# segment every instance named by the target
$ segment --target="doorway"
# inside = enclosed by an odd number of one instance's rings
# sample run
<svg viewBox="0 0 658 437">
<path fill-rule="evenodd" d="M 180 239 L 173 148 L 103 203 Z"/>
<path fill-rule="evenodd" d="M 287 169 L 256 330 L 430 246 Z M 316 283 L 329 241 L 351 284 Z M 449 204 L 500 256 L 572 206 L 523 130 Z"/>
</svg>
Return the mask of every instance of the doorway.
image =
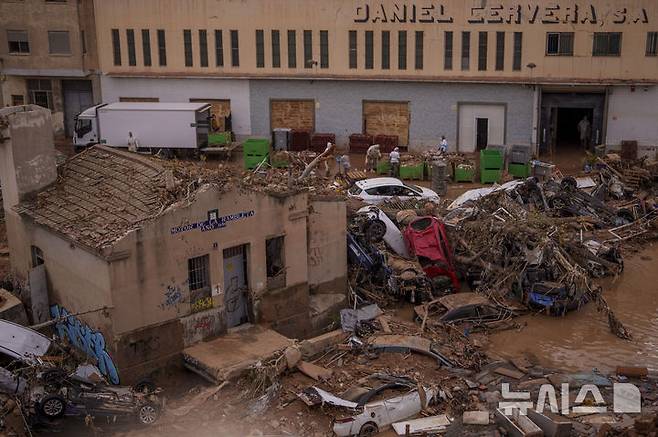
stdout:
<svg viewBox="0 0 658 437">
<path fill-rule="evenodd" d="M 488 144 L 489 122 L 488 118 L 476 118 L 476 146 L 478 151 L 486 148 Z"/>
<path fill-rule="evenodd" d="M 76 118 L 78 114 L 89 107 L 93 106 L 92 87 L 91 81 L 87 80 L 63 80 L 62 83 L 65 135 L 72 138 Z"/>
<path fill-rule="evenodd" d="M 231 328 L 248 322 L 248 291 L 247 268 L 247 259 L 248 245 L 240 245 L 223 250 L 224 294 L 224 304 L 226 312 L 226 317 L 227 327 Z"/>
<path fill-rule="evenodd" d="M 556 113 L 557 120 L 555 121 L 556 131 L 555 135 L 556 139 L 556 151 L 563 152 L 573 151 L 578 152 L 583 152 L 583 148 L 580 140 L 579 123 L 585 116 L 590 124 L 590 143 L 587 147 L 591 146 L 591 124 L 593 113 L 593 108 L 572 108 L 558 107 Z"/>
</svg>

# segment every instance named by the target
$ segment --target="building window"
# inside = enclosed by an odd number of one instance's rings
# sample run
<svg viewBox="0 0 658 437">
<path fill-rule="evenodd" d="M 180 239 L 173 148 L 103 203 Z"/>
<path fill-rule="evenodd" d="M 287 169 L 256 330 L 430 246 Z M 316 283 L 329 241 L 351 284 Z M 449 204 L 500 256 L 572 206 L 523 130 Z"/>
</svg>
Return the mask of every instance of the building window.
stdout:
<svg viewBox="0 0 658 437">
<path fill-rule="evenodd" d="M 374 53 L 373 42 L 374 36 L 373 31 L 365 31 L 365 69 L 374 69 Z"/>
<path fill-rule="evenodd" d="M 328 30 L 320 30 L 320 68 L 329 68 L 329 51 Z"/>
<path fill-rule="evenodd" d="M 523 36 L 522 32 L 514 32 L 514 36 L 513 59 L 513 71 L 520 71 L 522 62 L 522 46 Z"/>
<path fill-rule="evenodd" d="M 50 80 L 42 79 L 29 79 L 27 82 L 27 88 L 29 100 L 29 103 L 41 106 L 52 110 L 54 109 L 53 104 L 52 85 Z"/>
<path fill-rule="evenodd" d="M 188 259 L 188 271 L 189 287 L 190 291 L 202 290 L 210 287 L 209 268 L 209 255 L 204 255 L 202 256 Z"/>
<path fill-rule="evenodd" d="M 256 64 L 257 68 L 264 68 L 264 30 L 256 30 L 255 32 L 256 40 Z"/>
<path fill-rule="evenodd" d="M 165 30 L 159 29 L 157 32 L 158 51 L 159 63 L 160 66 L 167 66 L 166 49 L 166 39 Z"/>
<path fill-rule="evenodd" d="M 282 236 L 277 237 L 266 240 L 266 263 L 267 285 L 269 289 L 272 289 L 285 287 L 285 272 L 284 249 L 284 237 Z"/>
<path fill-rule="evenodd" d="M 121 56 L 120 37 L 118 29 L 112 29 L 111 32 L 112 36 L 113 58 L 113 63 L 116 67 L 121 65 Z"/>
<path fill-rule="evenodd" d="M 462 32 L 461 68 L 461 69 L 465 71 L 470 69 L 470 32 Z"/>
<path fill-rule="evenodd" d="M 546 55 L 563 56 L 573 56 L 574 36 L 574 32 L 561 32 L 559 33 L 547 33 L 546 38 Z"/>
<path fill-rule="evenodd" d="M 80 36 L 82 52 L 84 54 L 88 53 L 87 52 L 86 35 L 84 30 L 81 30 L 80 32 Z"/>
<path fill-rule="evenodd" d="M 658 56 L 658 32 L 647 32 L 646 52 L 646 56 Z"/>
<path fill-rule="evenodd" d="M 280 34 L 278 30 L 271 30 L 272 48 L 272 68 L 280 68 L 281 64 L 280 49 Z"/>
<path fill-rule="evenodd" d="M 223 47 L 223 39 L 222 30 L 215 30 L 215 44 L 216 66 L 221 68 L 224 64 Z"/>
<path fill-rule="evenodd" d="M 143 60 L 144 66 L 151 66 L 152 64 L 151 54 L 150 31 L 147 29 L 143 29 L 141 32 L 142 40 L 143 56 Z"/>
<path fill-rule="evenodd" d="M 621 33 L 611 32 L 595 32 L 593 42 L 593 56 L 620 56 L 621 48 Z"/>
<path fill-rule="evenodd" d="M 184 61 L 186 67 L 193 67 L 193 58 L 192 41 L 191 30 L 185 29 L 183 30 L 184 46 Z"/>
<path fill-rule="evenodd" d="M 231 65 L 234 67 L 239 67 L 239 38 L 237 30 L 230 30 L 231 48 Z"/>
<path fill-rule="evenodd" d="M 128 56 L 129 66 L 136 66 L 135 40 L 134 29 L 127 29 L 126 32 L 127 44 Z"/>
<path fill-rule="evenodd" d="M 453 70 L 453 31 L 445 31 L 444 34 L 444 70 Z"/>
<path fill-rule="evenodd" d="M 504 71 L 505 55 L 505 32 L 496 32 L 496 58 L 495 69 L 498 71 Z"/>
<path fill-rule="evenodd" d="M 8 30 L 7 34 L 9 53 L 16 54 L 29 54 L 30 52 L 28 37 L 27 31 L 19 30 Z"/>
<path fill-rule="evenodd" d="M 386 70 L 390 69 L 390 31 L 382 31 L 382 39 L 381 62 L 381 68 Z"/>
<path fill-rule="evenodd" d="M 34 268 L 40 265 L 44 264 L 44 258 L 42 250 L 39 247 L 35 246 L 31 246 L 31 250 L 32 268 Z"/>
<path fill-rule="evenodd" d="M 424 51 L 424 36 L 423 31 L 415 31 L 415 69 L 422 70 L 424 61 L 423 59 Z"/>
<path fill-rule="evenodd" d="M 48 31 L 49 53 L 59 55 L 67 55 L 71 54 L 70 40 L 68 31 Z"/>
<path fill-rule="evenodd" d="M 312 30 L 304 30 L 303 34 L 304 52 L 304 68 L 312 68 L 314 61 L 313 62 L 312 45 Z"/>
<path fill-rule="evenodd" d="M 11 95 L 11 98 L 12 106 L 17 106 L 24 105 L 25 102 L 24 97 L 23 95 Z"/>
<path fill-rule="evenodd" d="M 201 67 L 208 67 L 208 49 L 207 34 L 207 30 L 203 29 L 198 31 L 199 41 L 199 47 L 200 63 Z"/>
<path fill-rule="evenodd" d="M 357 31 L 350 30 L 349 33 L 349 69 L 357 69 Z"/>
<path fill-rule="evenodd" d="M 296 68 L 296 30 L 288 30 L 287 33 L 288 60 L 288 68 Z"/>
<path fill-rule="evenodd" d="M 398 69 L 403 70 L 407 68 L 407 31 L 399 31 L 398 34 Z"/>
<path fill-rule="evenodd" d="M 487 65 L 488 57 L 487 59 L 488 43 L 488 32 L 479 32 L 478 37 L 478 71 L 487 71 Z"/>
</svg>

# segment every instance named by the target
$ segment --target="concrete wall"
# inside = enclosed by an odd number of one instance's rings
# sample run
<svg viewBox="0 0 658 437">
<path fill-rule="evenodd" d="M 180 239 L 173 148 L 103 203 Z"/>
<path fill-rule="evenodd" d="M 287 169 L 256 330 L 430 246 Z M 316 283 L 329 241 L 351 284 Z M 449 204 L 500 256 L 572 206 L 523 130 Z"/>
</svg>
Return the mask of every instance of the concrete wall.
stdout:
<svg viewBox="0 0 658 437">
<path fill-rule="evenodd" d="M 412 149 L 419 150 L 438 144 L 442 134 L 447 137 L 451 150 L 456 150 L 458 119 L 458 103 L 463 102 L 507 103 L 507 144 L 531 144 L 533 109 L 533 92 L 531 88 L 518 85 L 453 84 L 397 82 L 393 83 L 357 81 L 298 81 L 252 80 L 250 84 L 252 135 L 267 136 L 270 128 L 270 99 L 314 99 L 316 104 L 316 132 L 336 133 L 338 145 L 347 145 L 349 134 L 363 132 L 362 110 L 364 100 L 399 101 L 408 101 L 410 109 L 410 144 Z"/>
<path fill-rule="evenodd" d="M 313 199 L 310 204 L 308 222 L 308 281 L 312 293 L 345 293 L 347 282 L 347 244 L 346 240 L 347 218 L 346 205 L 345 201 Z"/>
<path fill-rule="evenodd" d="M 133 0 L 95 0 L 101 69 L 106 73 L 157 76 L 164 75 L 258 77 L 313 77 L 357 79 L 364 78 L 475 80 L 543 81 L 570 82 L 574 80 L 657 80 L 658 58 L 645 56 L 646 32 L 655 30 L 658 13 L 654 0 L 594 0 L 587 2 L 540 0 L 528 3 L 446 0 L 439 2 L 423 2 L 328 0 L 163 0 L 155 1 Z M 137 66 L 128 66 L 126 29 L 165 30 L 167 35 L 167 66 L 144 66 L 137 49 Z M 593 32 L 623 32 L 621 56 L 592 56 Z M 574 56 L 546 56 L 546 32 L 575 32 Z M 228 28 L 239 31 L 240 51 L 240 67 L 231 67 Z M 297 30 L 297 68 L 287 68 L 287 30 Z M 465 72 L 461 67 L 461 31 L 471 31 L 470 68 Z M 381 33 L 384 29 L 391 32 L 390 69 L 381 69 Z M 213 29 L 224 29 L 224 66 L 215 65 Z M 198 29 L 208 30 L 209 66 L 201 67 L 199 58 Z M 311 30 L 313 38 L 312 60 L 318 63 L 304 68 L 302 36 L 304 30 Z M 495 70 L 496 48 L 496 32 L 505 32 L 505 65 L 502 71 Z M 398 69 L 398 33 L 401 29 L 407 31 L 407 69 Z M 478 32 L 488 32 L 486 71 L 478 70 Z M 454 32 L 452 71 L 444 68 L 444 31 Z M 374 68 L 365 69 L 365 31 L 374 31 Z M 513 32 L 523 32 L 521 68 L 517 71 L 513 68 Z M 112 28 L 119 29 L 122 48 L 122 66 L 114 66 L 111 35 Z M 424 68 L 415 68 L 415 31 L 424 32 Z M 281 41 L 281 67 L 273 68 L 271 30 L 279 30 Z M 328 30 L 329 68 L 320 66 L 320 30 Z M 184 60 L 183 29 L 191 29 L 193 66 L 186 66 Z M 348 31 L 357 31 L 357 68 L 350 68 Z M 256 31 L 264 30 L 264 66 L 259 68 L 256 61 Z M 400 20 L 405 6 L 407 10 L 406 18 Z M 138 35 L 136 43 L 139 48 L 141 41 Z M 526 68 L 531 62 L 536 67 Z"/>
<path fill-rule="evenodd" d="M 632 89 L 628 86 L 622 87 L 613 87 L 610 92 L 608 102 L 607 133 L 607 144 L 614 147 L 620 146 L 622 140 L 636 140 L 640 146 L 658 146 L 658 86 L 643 87 L 639 86 Z"/>
<path fill-rule="evenodd" d="M 120 78 L 101 76 L 101 89 L 104 102 L 116 102 L 121 97 L 157 97 L 162 102 L 189 102 L 189 98 L 226 99 L 231 100 L 232 122 L 232 127 L 236 135 L 251 135 L 251 124 L 249 98 L 249 82 L 245 80 L 215 79 L 154 79 Z"/>
</svg>

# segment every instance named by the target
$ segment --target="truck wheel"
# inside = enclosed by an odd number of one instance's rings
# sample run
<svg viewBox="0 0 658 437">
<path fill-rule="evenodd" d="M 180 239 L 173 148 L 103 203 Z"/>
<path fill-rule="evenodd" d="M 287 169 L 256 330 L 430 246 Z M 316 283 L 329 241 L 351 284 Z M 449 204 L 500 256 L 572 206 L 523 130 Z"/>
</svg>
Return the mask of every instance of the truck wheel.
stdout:
<svg viewBox="0 0 658 437">
<path fill-rule="evenodd" d="M 369 422 L 365 424 L 361 427 L 361 428 L 358 435 L 360 437 L 367 437 L 375 435 L 379 432 L 378 426 L 373 422 Z"/>
<path fill-rule="evenodd" d="M 39 404 L 39 410 L 42 414 L 51 419 L 62 417 L 64 415 L 66 406 L 65 400 L 61 397 L 57 395 L 51 395 L 45 397 Z"/>
<path fill-rule="evenodd" d="M 148 403 L 143 405 L 139 408 L 138 415 L 138 419 L 141 424 L 146 425 L 151 425 L 156 422 L 159 416 L 160 410 L 159 406 L 153 403 Z"/>
</svg>

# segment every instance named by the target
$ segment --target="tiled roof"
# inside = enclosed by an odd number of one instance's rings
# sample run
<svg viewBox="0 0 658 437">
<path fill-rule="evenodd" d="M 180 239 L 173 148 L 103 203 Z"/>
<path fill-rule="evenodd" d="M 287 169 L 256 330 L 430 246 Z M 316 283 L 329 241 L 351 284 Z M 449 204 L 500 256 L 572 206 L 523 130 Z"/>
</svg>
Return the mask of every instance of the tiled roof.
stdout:
<svg viewBox="0 0 658 437">
<path fill-rule="evenodd" d="M 155 216 L 174 201 L 165 188 L 165 169 L 155 161 L 138 155 L 101 146 L 95 146 L 71 158 L 58 168 L 59 174 L 56 183 L 37 194 L 35 199 L 22 203 L 17 209 L 19 213 L 29 216 L 38 224 L 45 226 L 71 239 L 94 249 L 99 249 L 110 244 L 138 225 L 142 221 Z"/>
</svg>

